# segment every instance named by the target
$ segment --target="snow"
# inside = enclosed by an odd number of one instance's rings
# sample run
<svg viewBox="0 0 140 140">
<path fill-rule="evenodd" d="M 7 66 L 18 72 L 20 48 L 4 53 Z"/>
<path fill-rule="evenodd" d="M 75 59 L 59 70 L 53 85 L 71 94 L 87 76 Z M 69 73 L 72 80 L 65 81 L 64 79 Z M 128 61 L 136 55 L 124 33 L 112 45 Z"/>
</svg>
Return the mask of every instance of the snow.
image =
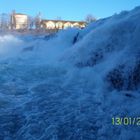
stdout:
<svg viewBox="0 0 140 140">
<path fill-rule="evenodd" d="M 139 39 L 140 33 L 140 7 L 138 7 L 129 12 L 125 11 L 105 19 L 101 19 L 82 30 L 76 29 L 71 29 L 63 30 L 54 35 L 38 36 L 34 36 L 28 35 L 24 36 L 12 34 L 1 34 L 0 37 L 0 139 L 9 140 L 95 140 L 119 140 L 132 139 L 139 140 L 140 132 L 140 127 L 136 125 L 112 125 L 112 117 L 140 117 L 140 101 L 140 61 L 139 57 L 140 51 L 140 43 Z"/>
</svg>

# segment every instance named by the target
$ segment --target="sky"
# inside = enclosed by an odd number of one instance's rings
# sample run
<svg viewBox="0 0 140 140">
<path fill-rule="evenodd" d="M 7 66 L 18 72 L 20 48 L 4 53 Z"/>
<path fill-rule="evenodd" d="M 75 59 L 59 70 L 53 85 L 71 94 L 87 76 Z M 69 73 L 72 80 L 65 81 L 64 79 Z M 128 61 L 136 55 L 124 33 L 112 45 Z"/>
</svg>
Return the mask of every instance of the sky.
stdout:
<svg viewBox="0 0 140 140">
<path fill-rule="evenodd" d="M 140 6 L 140 0 L 0 0 L 0 13 L 9 13 L 13 10 L 14 10 L 18 13 L 24 13 L 33 16 L 37 15 L 37 13 L 41 13 L 42 18 L 49 19 L 56 19 L 59 17 L 64 20 L 84 20 L 87 15 L 90 14 L 94 16 L 99 19 L 100 18 L 102 18 L 110 16 L 116 13 L 118 13 L 124 10 L 130 10 L 137 6 Z"/>
</svg>

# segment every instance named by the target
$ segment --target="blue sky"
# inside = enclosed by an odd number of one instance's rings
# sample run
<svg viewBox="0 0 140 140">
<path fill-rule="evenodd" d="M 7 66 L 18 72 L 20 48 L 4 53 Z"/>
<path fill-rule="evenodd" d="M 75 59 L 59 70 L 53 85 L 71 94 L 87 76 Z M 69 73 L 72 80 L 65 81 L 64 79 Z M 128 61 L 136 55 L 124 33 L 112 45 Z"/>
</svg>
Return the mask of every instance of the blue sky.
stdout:
<svg viewBox="0 0 140 140">
<path fill-rule="evenodd" d="M 19 13 L 25 13 L 34 16 L 40 11 L 43 18 L 51 19 L 55 19 L 58 17 L 60 17 L 65 20 L 84 20 L 86 16 L 86 15 L 91 14 L 98 18 L 101 18 L 113 15 L 114 13 L 118 13 L 123 10 L 130 10 L 134 8 L 135 7 L 140 5 L 140 0 L 0 0 L 0 13 L 9 13 L 14 9 Z"/>
</svg>

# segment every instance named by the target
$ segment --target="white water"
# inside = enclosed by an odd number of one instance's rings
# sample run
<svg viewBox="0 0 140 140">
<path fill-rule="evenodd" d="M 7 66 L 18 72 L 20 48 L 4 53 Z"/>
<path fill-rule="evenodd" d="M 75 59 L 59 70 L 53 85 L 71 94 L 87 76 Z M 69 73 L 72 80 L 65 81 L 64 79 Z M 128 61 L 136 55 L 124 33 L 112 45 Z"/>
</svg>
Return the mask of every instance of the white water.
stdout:
<svg viewBox="0 0 140 140">
<path fill-rule="evenodd" d="M 115 15 L 109 18 L 98 21 L 83 30 L 73 29 L 62 31 L 49 39 L 43 37 L 6 35 L 1 35 L 0 38 L 0 139 L 9 140 L 79 140 L 119 140 L 117 139 L 127 140 L 131 139 L 138 140 L 140 135 L 140 127 L 135 125 L 134 126 L 130 125 L 126 126 L 122 125 L 113 127 L 111 117 L 140 117 L 140 104 L 139 100 L 140 98 L 139 87 L 140 82 L 139 65 L 140 43 L 139 39 L 140 33 L 140 8 L 137 8 L 130 12 L 123 12 L 119 15 Z M 74 39 L 77 35 L 78 37 Z"/>
</svg>

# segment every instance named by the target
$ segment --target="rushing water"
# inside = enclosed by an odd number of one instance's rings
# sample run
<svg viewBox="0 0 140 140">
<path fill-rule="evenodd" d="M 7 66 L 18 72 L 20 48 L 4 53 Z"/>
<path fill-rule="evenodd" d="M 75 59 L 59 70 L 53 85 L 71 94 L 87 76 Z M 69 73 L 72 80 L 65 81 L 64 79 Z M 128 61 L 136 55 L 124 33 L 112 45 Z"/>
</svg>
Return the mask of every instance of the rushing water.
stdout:
<svg viewBox="0 0 140 140">
<path fill-rule="evenodd" d="M 86 140 L 116 140 L 120 139 L 125 140 L 138 140 L 140 135 L 140 125 L 112 125 L 112 117 L 125 117 L 138 118 L 140 114 L 140 89 L 140 61 L 139 57 L 140 51 L 140 43 L 139 39 L 140 31 L 139 21 L 140 17 L 140 12 L 139 8 L 137 8 L 130 12 L 123 12 L 119 15 L 116 15 L 107 19 L 100 20 L 83 30 L 73 29 L 62 31 L 55 35 L 50 37 L 44 37 L 9 35 L 1 35 L 0 38 L 0 140 Z"/>
</svg>

